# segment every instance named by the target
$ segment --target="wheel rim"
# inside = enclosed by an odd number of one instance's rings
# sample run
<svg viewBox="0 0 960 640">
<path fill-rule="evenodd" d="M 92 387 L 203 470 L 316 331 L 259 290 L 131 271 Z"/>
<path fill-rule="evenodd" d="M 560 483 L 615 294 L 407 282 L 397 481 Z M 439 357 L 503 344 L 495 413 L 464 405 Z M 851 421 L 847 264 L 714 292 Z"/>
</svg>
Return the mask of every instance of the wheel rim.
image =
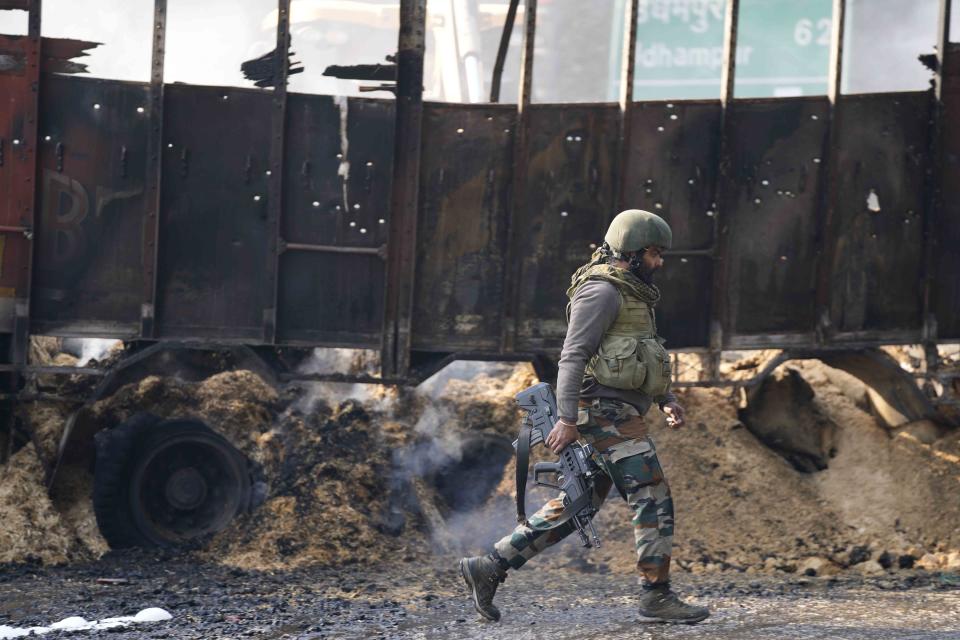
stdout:
<svg viewBox="0 0 960 640">
<path fill-rule="evenodd" d="M 134 469 L 131 480 L 130 505 L 134 522 L 143 535 L 156 544 L 166 546 L 182 543 L 220 531 L 232 520 L 249 497 L 249 481 L 243 456 L 224 439 L 198 424 L 195 430 L 156 441 L 143 452 Z"/>
</svg>

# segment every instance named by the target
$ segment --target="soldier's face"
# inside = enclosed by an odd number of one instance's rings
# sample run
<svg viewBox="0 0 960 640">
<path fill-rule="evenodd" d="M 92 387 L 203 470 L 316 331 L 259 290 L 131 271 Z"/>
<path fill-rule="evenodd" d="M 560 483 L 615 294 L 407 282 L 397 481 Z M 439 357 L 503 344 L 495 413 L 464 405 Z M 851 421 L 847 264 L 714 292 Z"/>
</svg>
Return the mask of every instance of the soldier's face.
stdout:
<svg viewBox="0 0 960 640">
<path fill-rule="evenodd" d="M 647 282 L 652 282 L 655 272 L 659 270 L 664 264 L 663 249 L 655 245 L 646 248 L 641 257 L 641 262 L 638 269 L 634 269 L 634 273 L 643 280 Z"/>
</svg>

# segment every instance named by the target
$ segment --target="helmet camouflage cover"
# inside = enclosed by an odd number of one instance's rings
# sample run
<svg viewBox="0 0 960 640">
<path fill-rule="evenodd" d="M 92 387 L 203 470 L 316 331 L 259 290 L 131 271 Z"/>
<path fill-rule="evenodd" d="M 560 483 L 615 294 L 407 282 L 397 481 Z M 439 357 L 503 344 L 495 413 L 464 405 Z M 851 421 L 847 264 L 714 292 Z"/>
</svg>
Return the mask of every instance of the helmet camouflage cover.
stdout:
<svg viewBox="0 0 960 640">
<path fill-rule="evenodd" d="M 656 245 L 665 249 L 670 249 L 672 244 L 672 232 L 670 226 L 659 216 L 653 213 L 636 209 L 629 209 L 618 214 L 611 223 L 604 238 L 606 242 L 614 252 L 621 254 L 627 252 L 638 251 L 652 245 Z"/>
</svg>

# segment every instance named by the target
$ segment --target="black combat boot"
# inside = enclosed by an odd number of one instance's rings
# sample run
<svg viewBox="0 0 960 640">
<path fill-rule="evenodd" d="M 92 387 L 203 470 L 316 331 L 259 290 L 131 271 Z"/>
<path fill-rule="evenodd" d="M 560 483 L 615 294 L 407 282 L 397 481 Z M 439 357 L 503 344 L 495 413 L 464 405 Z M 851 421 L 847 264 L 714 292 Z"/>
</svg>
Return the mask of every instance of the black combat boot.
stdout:
<svg viewBox="0 0 960 640">
<path fill-rule="evenodd" d="M 471 592 L 475 608 L 480 615 L 491 621 L 499 621 L 501 616 L 499 611 L 492 601 L 498 587 L 506 578 L 506 571 L 501 565 L 499 561 L 491 555 L 462 558 L 459 562 L 460 571 Z"/>
<path fill-rule="evenodd" d="M 672 591 L 668 583 L 650 588 L 645 588 L 640 598 L 639 611 L 641 620 L 647 622 L 657 622 L 693 624 L 703 620 L 709 616 L 709 611 L 706 607 L 702 607 L 686 604 Z"/>
</svg>

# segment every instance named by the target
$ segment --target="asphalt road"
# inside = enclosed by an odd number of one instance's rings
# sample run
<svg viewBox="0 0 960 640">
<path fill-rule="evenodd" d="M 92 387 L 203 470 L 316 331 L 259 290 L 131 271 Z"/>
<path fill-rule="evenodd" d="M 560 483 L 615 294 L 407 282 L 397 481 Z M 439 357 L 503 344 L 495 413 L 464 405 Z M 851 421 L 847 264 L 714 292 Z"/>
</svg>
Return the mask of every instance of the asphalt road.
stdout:
<svg viewBox="0 0 960 640">
<path fill-rule="evenodd" d="M 172 620 L 101 631 L 52 631 L 43 638 L 191 638 L 388 638 L 565 639 L 608 638 L 746 640 L 803 638 L 919 640 L 960 640 L 960 575 L 903 572 L 870 578 L 851 575 L 828 579 L 787 576 L 756 577 L 739 574 L 676 577 L 677 589 L 692 600 L 710 607 L 713 616 L 697 626 L 676 626 L 638 622 L 635 612 L 635 582 L 633 576 L 590 574 L 533 566 L 511 575 L 496 598 L 505 618 L 499 623 L 485 623 L 475 615 L 450 558 L 439 561 L 436 566 L 351 567 L 283 572 L 242 571 L 193 561 L 188 555 L 130 553 L 112 554 L 98 563 L 58 568 L 0 566 L 0 630 L 49 625 L 72 615 L 91 620 L 133 614 L 151 606 L 170 611 Z"/>
</svg>

